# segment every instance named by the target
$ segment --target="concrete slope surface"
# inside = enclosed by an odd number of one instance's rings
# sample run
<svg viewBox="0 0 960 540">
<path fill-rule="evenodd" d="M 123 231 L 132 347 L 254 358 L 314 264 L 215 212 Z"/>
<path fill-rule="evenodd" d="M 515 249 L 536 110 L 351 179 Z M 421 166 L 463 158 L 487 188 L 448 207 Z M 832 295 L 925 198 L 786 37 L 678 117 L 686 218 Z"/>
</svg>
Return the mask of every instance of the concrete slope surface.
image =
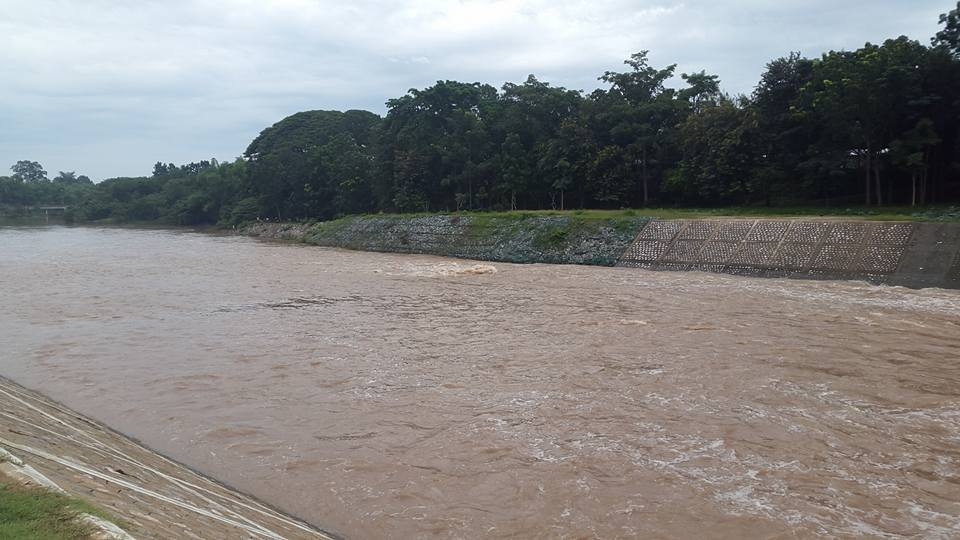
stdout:
<svg viewBox="0 0 960 540">
<path fill-rule="evenodd" d="M 69 494 L 85 500 L 113 515 L 132 536 L 141 539 L 329 539 L 335 537 L 267 506 L 246 495 L 237 492 L 156 453 L 119 434 L 56 403 L 0 377 L 0 447 L 23 460 L 43 476 Z"/>
<path fill-rule="evenodd" d="M 883 284 L 917 287 L 960 288 L 960 224 L 946 223 L 879 222 L 799 219 L 727 219 L 697 220 L 655 220 L 646 225 L 618 261 L 618 265 L 656 270 L 697 270 L 759 276 L 819 279 L 854 279 Z"/>
</svg>

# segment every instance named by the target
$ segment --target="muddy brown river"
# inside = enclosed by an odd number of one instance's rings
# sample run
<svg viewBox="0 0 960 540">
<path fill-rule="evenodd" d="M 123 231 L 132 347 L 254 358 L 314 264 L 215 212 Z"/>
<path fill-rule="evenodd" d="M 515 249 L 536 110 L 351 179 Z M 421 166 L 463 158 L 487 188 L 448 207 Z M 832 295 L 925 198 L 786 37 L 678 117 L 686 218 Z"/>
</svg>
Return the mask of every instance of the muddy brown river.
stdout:
<svg viewBox="0 0 960 540">
<path fill-rule="evenodd" d="M 812 282 L 575 266 L 517 265 L 346 251 L 174 231 L 79 228 L 0 229 L 0 372 L 186 463 L 346 538 L 655 538 L 960 537 L 960 291 L 879 287 L 856 282 Z"/>
</svg>

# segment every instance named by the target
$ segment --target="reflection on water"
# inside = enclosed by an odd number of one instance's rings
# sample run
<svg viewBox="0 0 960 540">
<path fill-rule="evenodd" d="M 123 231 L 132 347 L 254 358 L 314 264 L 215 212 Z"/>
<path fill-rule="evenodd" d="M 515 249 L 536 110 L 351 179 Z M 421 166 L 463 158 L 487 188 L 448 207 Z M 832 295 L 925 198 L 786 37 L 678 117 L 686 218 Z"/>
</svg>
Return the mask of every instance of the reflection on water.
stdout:
<svg viewBox="0 0 960 540">
<path fill-rule="evenodd" d="M 767 280 L 693 273 L 650 273 L 631 269 L 475 263 L 438 258 L 350 252 L 177 232 L 54 228 L 0 230 L 0 372 L 306 519 L 350 537 L 661 537 L 880 536 L 954 537 L 960 534 L 960 295 L 957 291 L 900 289 L 855 283 Z"/>
</svg>

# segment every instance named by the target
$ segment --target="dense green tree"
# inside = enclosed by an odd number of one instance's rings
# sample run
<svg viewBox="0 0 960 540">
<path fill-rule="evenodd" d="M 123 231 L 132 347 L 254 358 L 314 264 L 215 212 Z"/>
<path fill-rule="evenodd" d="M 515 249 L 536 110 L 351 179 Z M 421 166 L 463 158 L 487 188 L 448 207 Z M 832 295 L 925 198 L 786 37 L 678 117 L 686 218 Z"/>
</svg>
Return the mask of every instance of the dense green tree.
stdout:
<svg viewBox="0 0 960 540">
<path fill-rule="evenodd" d="M 623 63 L 630 67 L 631 71 L 621 72 L 606 71 L 599 79 L 612 85 L 607 94 L 616 96 L 630 103 L 637 104 L 649 101 L 665 91 L 665 82 L 672 77 L 676 68 L 676 64 L 670 65 L 665 68 L 657 69 L 649 65 L 648 60 L 649 51 L 645 50 L 633 54 Z"/>
<path fill-rule="evenodd" d="M 61 170 L 58 175 L 53 179 L 54 184 L 55 183 L 69 184 L 76 183 L 77 179 L 77 174 L 73 171 L 66 172 Z"/>
<path fill-rule="evenodd" d="M 47 173 L 43 168 L 40 163 L 34 161 L 20 160 L 10 168 L 13 172 L 13 178 L 23 182 L 48 182 Z"/>
<path fill-rule="evenodd" d="M 922 96 L 923 88 L 919 66 L 923 64 L 928 50 L 917 42 L 902 37 L 879 46 L 869 43 L 855 52 L 830 52 L 814 62 L 812 80 L 805 86 L 798 104 L 805 121 L 816 127 L 820 137 L 814 146 L 822 154 L 824 147 L 841 150 L 858 157 L 863 174 L 864 204 L 882 204 L 885 200 L 882 178 L 883 158 L 896 134 L 902 130 L 904 119 L 916 112 L 910 109 Z M 835 167 L 844 167 L 844 161 L 837 161 Z"/>
<path fill-rule="evenodd" d="M 583 98 L 580 93 L 539 81 L 533 74 L 522 84 L 505 83 L 499 98 L 500 105 L 493 123 L 494 138 L 500 143 L 499 168 L 499 191 L 505 197 L 509 197 L 509 208 L 517 208 L 517 195 L 522 194 L 526 207 L 556 207 L 558 195 L 562 199 L 561 191 L 567 189 L 570 178 L 564 170 L 565 156 L 555 154 L 558 148 L 550 143 L 558 137 L 564 124 L 576 118 Z"/>
<path fill-rule="evenodd" d="M 704 71 L 691 74 L 681 73 L 681 78 L 686 82 L 688 86 L 678 92 L 678 98 L 689 103 L 691 112 L 697 114 L 701 112 L 708 106 L 716 105 L 722 97 L 720 89 L 720 84 L 719 77 L 715 75 L 709 75 Z"/>
<path fill-rule="evenodd" d="M 17 178 L 6 176 L 0 176 L 0 206 L 21 206 L 26 204 L 30 204 L 34 201 L 27 201 L 23 200 L 24 195 L 23 182 Z"/>
<path fill-rule="evenodd" d="M 936 47 L 941 47 L 949 51 L 955 58 L 960 59 L 960 2 L 957 2 L 956 8 L 947 13 L 940 15 L 939 23 L 944 26 L 935 36 L 932 40 L 932 44 Z"/>
<path fill-rule="evenodd" d="M 799 53 L 792 53 L 788 56 L 774 60 L 767 64 L 766 69 L 752 95 L 752 106 L 755 110 L 759 130 L 763 135 L 758 141 L 761 159 L 755 174 L 756 185 L 765 204 L 769 206 L 773 201 L 774 194 L 809 193 L 813 187 L 807 182 L 816 175 L 805 175 L 803 164 L 813 136 L 809 124 L 803 121 L 796 112 L 796 104 L 802 90 L 810 81 L 813 64 L 811 60 L 801 57 Z"/>
<path fill-rule="evenodd" d="M 910 206 L 916 206 L 918 202 L 926 199 L 929 182 L 930 160 L 930 153 L 933 148 L 942 141 L 935 131 L 934 124 L 929 118 L 922 118 L 913 128 L 905 132 L 890 144 L 890 157 L 892 162 L 910 175 L 911 189 Z"/>
<path fill-rule="evenodd" d="M 677 126 L 687 114 L 715 98 L 719 91 L 717 77 L 700 73 L 682 76 L 692 86 L 680 91 L 666 87 L 665 83 L 673 76 L 676 65 L 658 69 L 650 66 L 647 61 L 648 51 L 640 51 L 624 62 L 632 71 L 621 73 L 608 71 L 599 79 L 610 84 L 609 90 L 593 92 L 584 122 L 594 131 L 597 151 L 593 156 L 596 161 L 587 169 L 594 174 L 603 174 L 606 178 L 589 177 L 584 180 L 593 187 L 606 186 L 601 192 L 591 191 L 594 201 L 623 205 L 638 202 L 645 206 L 650 202 L 652 192 L 656 191 L 675 158 L 670 147 Z M 609 175 L 619 175 L 617 191 L 608 189 L 614 179 Z"/>
<path fill-rule="evenodd" d="M 90 178 L 84 175 L 78 175 L 73 171 L 60 171 L 58 175 L 52 180 L 54 184 L 75 185 L 90 185 L 93 183 Z"/>
<path fill-rule="evenodd" d="M 756 111 L 745 102 L 738 104 L 726 99 L 716 105 L 704 109 L 701 113 L 689 116 L 680 127 L 682 161 L 669 180 L 667 188 L 687 201 L 710 206 L 753 203 L 764 194 L 758 186 L 755 175 L 762 158 L 756 119 Z"/>
<path fill-rule="evenodd" d="M 358 164 L 370 161 L 373 133 L 380 121 L 379 116 L 363 111 L 308 111 L 293 115 L 264 130 L 249 146 L 244 154 L 248 162 L 248 171 L 245 195 L 258 198 L 261 215 L 278 219 L 320 218 L 327 219 L 343 212 L 337 205 L 348 199 L 356 209 L 372 208 L 372 201 L 357 201 L 357 192 L 369 193 L 370 178 L 365 176 L 358 179 L 355 174 L 368 174 L 371 169 Z"/>
<path fill-rule="evenodd" d="M 411 89 L 405 96 L 387 101 L 388 112 L 383 124 L 383 143 L 378 157 L 381 161 L 381 182 L 392 195 L 386 208 L 408 211 L 451 210 L 456 208 L 458 199 L 467 201 L 467 206 L 472 207 L 476 190 L 488 195 L 493 179 L 484 175 L 498 145 L 489 140 L 490 124 L 498 104 L 497 91 L 492 86 L 476 83 L 470 84 L 453 81 L 440 81 L 432 87 L 422 90 Z"/>
</svg>

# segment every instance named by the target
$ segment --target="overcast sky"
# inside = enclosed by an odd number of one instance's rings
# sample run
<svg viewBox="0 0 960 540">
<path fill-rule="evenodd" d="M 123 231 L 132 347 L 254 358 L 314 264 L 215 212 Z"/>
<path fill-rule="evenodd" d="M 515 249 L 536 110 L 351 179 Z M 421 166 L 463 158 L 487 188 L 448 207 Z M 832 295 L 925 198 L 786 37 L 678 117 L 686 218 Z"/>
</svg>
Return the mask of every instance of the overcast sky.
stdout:
<svg viewBox="0 0 960 540">
<path fill-rule="evenodd" d="M 0 0 L 0 176 L 18 159 L 38 160 L 53 177 L 59 170 L 74 171 L 97 180 L 115 176 L 149 175 L 156 161 L 183 163 L 211 158 L 234 160 L 261 130 L 298 110 L 364 108 L 383 115 L 386 100 L 444 79 L 487 83 L 522 82 L 530 72 L 554 85 L 591 91 L 604 71 L 625 69 L 621 61 L 637 50 L 648 49 L 654 67 L 678 63 L 677 73 L 704 70 L 720 76 L 724 91 L 749 94 L 768 61 L 796 50 L 809 57 L 905 34 L 926 44 L 938 28 L 938 15 L 957 5 L 947 0 L 575 0 L 451 1 L 319 0 Z"/>
</svg>

